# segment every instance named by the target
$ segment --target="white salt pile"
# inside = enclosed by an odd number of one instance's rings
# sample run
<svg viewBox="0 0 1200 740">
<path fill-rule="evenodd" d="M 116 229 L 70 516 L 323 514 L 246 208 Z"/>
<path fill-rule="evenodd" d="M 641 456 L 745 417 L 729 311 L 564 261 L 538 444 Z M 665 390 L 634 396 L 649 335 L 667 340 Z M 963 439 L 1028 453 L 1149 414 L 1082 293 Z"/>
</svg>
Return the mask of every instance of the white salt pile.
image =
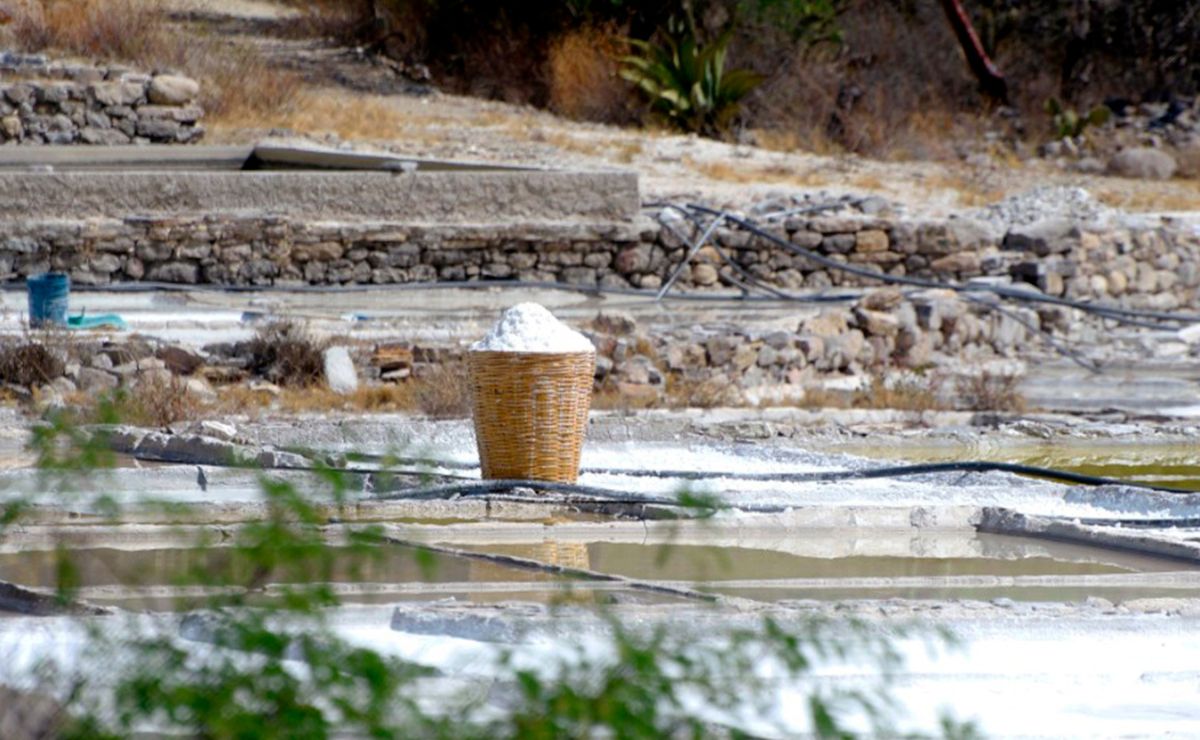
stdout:
<svg viewBox="0 0 1200 740">
<path fill-rule="evenodd" d="M 522 303 L 505 310 L 499 321 L 485 337 L 471 346 L 471 351 L 490 351 L 556 353 L 593 352 L 595 348 L 587 338 L 559 321 L 544 307 L 535 303 Z"/>
</svg>

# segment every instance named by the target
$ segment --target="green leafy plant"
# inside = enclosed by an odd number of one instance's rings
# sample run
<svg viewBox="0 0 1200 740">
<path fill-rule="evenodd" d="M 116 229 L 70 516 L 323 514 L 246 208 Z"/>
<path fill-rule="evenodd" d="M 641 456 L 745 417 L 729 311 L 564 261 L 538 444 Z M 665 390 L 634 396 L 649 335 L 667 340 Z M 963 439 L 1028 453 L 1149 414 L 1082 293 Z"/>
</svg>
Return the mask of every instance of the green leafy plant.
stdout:
<svg viewBox="0 0 1200 740">
<path fill-rule="evenodd" d="M 762 82 L 762 76 L 748 69 L 725 70 L 727 52 L 732 36 L 732 29 L 726 29 L 716 40 L 702 46 L 690 24 L 672 23 L 663 45 L 657 45 L 647 41 L 632 39 L 628 41 L 639 53 L 622 58 L 622 77 L 631 82 L 649 99 L 651 109 L 680 130 L 716 137 L 725 132 L 739 111 L 741 100 Z"/>
<path fill-rule="evenodd" d="M 1044 110 L 1050 115 L 1056 139 L 1073 138 L 1082 135 L 1089 126 L 1101 126 L 1111 118 L 1111 112 L 1107 107 L 1101 106 L 1094 107 L 1083 116 L 1077 110 L 1065 107 L 1058 98 L 1051 97 L 1045 103 Z"/>
</svg>

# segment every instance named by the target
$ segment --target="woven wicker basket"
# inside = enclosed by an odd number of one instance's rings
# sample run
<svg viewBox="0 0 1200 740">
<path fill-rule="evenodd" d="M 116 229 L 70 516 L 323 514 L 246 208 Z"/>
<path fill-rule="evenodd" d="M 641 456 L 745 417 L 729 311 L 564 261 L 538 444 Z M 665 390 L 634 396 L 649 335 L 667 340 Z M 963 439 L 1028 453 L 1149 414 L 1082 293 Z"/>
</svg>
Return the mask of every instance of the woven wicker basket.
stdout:
<svg viewBox="0 0 1200 740">
<path fill-rule="evenodd" d="M 527 353 L 479 351 L 467 353 L 475 432 L 484 479 L 530 479 L 574 483 L 578 476 L 580 457 L 591 399 L 595 361 L 595 353 Z"/>
</svg>

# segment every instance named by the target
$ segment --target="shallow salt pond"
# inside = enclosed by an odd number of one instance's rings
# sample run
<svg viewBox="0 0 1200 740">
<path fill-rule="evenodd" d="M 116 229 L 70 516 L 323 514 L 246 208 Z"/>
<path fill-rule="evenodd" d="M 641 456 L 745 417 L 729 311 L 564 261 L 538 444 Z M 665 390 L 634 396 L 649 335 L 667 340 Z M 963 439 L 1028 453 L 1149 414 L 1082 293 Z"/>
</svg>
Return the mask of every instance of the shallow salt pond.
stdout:
<svg viewBox="0 0 1200 740">
<path fill-rule="evenodd" d="M 747 542 L 736 546 L 703 544 L 703 538 L 691 534 L 678 543 L 668 535 L 650 543 L 633 536 L 564 540 L 530 537 L 523 541 L 447 543 L 470 551 L 518 557 L 656 583 L 679 585 L 768 602 L 795 599 L 829 600 L 875 598 L 946 599 L 989 599 L 1001 597 L 1038 601 L 1078 601 L 1094 595 L 1116 600 L 1154 596 L 1200 596 L 1200 568 L 1183 562 L 1069 544 L 998 535 L 943 531 L 880 530 L 855 534 L 840 529 L 795 533 L 794 539 L 764 532 L 762 544 Z M 339 549 L 329 576 L 339 594 L 349 602 L 365 603 L 450 598 L 477 603 L 511 600 L 555 601 L 565 598 L 592 600 L 600 591 L 627 590 L 624 584 L 591 582 L 442 554 L 420 563 L 409 549 L 383 547 L 370 558 Z M 233 584 L 251 581 L 252 564 L 226 548 L 169 547 L 150 549 L 91 548 L 75 550 L 73 561 L 81 598 L 131 608 L 171 610 L 196 606 L 215 592 L 216 572 Z M 54 551 L 38 550 L 0 554 L 0 580 L 52 591 L 58 576 Z M 268 589 L 311 580 L 311 574 L 276 570 L 265 579 Z M 198 580 L 180 580 L 187 573 L 210 573 Z"/>
<path fill-rule="evenodd" d="M 838 451 L 888 461 L 944 462 L 969 458 L 1058 469 L 1089 475 L 1195 491 L 1200 491 L 1200 439 L 1194 444 L 1175 443 L 1167 444 L 1090 443 L 1083 439 L 1079 442 L 1035 444 L 1026 442 L 967 449 L 960 446 L 934 443 L 906 442 L 903 446 L 883 447 L 860 444 L 839 445 Z"/>
</svg>

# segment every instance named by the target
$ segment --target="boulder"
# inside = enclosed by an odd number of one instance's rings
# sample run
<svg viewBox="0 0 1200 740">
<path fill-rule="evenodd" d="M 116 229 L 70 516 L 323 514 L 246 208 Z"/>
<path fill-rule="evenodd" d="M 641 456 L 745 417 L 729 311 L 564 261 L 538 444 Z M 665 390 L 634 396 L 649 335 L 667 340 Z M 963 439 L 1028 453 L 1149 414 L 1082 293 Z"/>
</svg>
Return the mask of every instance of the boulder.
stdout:
<svg viewBox="0 0 1200 740">
<path fill-rule="evenodd" d="M 142 97 L 145 91 L 143 86 L 137 83 L 121 81 L 111 81 L 107 82 L 97 82 L 92 84 L 89 89 L 92 96 L 97 102 L 105 106 L 126 106 L 136 104 Z"/>
<path fill-rule="evenodd" d="M 620 382 L 617 386 L 617 390 L 623 402 L 629 406 L 638 407 L 647 407 L 656 404 L 659 399 L 660 387 L 647 384 Z"/>
<path fill-rule="evenodd" d="M 24 133 L 24 129 L 19 117 L 15 115 L 10 115 L 0 118 L 0 134 L 9 139 L 19 139 L 23 137 Z"/>
<path fill-rule="evenodd" d="M 1177 168 L 1177 163 L 1171 155 L 1159 149 L 1148 147 L 1132 147 L 1120 151 L 1109 160 L 1108 173 L 1124 177 L 1161 180 L 1168 179 L 1173 176 Z"/>
<path fill-rule="evenodd" d="M 1067 252 L 1073 245 L 1077 225 L 1069 219 L 1061 217 L 1050 217 L 1028 225 L 1015 226 L 1004 238 L 1004 248 L 1013 250 L 1030 251 L 1040 256 L 1045 256 L 1055 253 Z"/>
<path fill-rule="evenodd" d="M 615 335 L 627 335 L 633 333 L 637 327 L 636 321 L 630 313 L 622 311 L 607 311 L 598 313 L 592 323 L 592 327 L 599 332 Z"/>
<path fill-rule="evenodd" d="M 187 77 L 172 75 L 158 75 L 151 80 L 148 91 L 149 101 L 155 104 L 176 106 L 185 105 L 193 100 L 198 96 L 200 89 L 199 83 Z"/>
<path fill-rule="evenodd" d="M 692 267 L 692 279 L 697 285 L 708 286 L 716 284 L 719 278 L 719 274 L 717 270 L 713 265 L 706 263 L 698 263 Z"/>
<path fill-rule="evenodd" d="M 165 368 L 178 375 L 192 375 L 204 362 L 204 358 L 197 354 L 188 351 L 182 348 L 173 346 L 163 346 L 156 353 L 156 357 L 163 362 Z"/>
<path fill-rule="evenodd" d="M 869 229 L 857 233 L 856 237 L 855 250 L 860 253 L 874 253 L 887 251 L 889 245 L 889 241 L 886 232 L 876 229 Z"/>
<path fill-rule="evenodd" d="M 860 302 L 862 308 L 874 311 L 888 311 L 899 305 L 903 299 L 903 293 L 897 288 L 888 287 L 872 290 L 866 293 L 862 298 Z"/>
<path fill-rule="evenodd" d="M 981 269 L 980 254 L 973 252 L 959 252 L 933 260 L 930 264 L 930 268 L 935 272 L 959 274 L 978 274 Z"/>
<path fill-rule="evenodd" d="M 148 272 L 147 278 L 151 281 L 174 283 L 197 284 L 199 277 L 199 268 L 196 264 L 184 262 L 169 262 L 157 265 Z"/>
<path fill-rule="evenodd" d="M 848 314 L 842 309 L 829 309 L 814 317 L 804 320 L 800 326 L 799 333 L 825 338 L 836 336 L 845 332 L 848 327 Z"/>
<path fill-rule="evenodd" d="M 855 315 L 857 324 L 868 336 L 894 336 L 898 333 L 900 326 L 899 319 L 891 313 L 880 311 L 874 311 L 862 308 L 856 308 Z"/>
<path fill-rule="evenodd" d="M 79 370 L 77 385 L 80 390 L 90 393 L 114 389 L 119 385 L 118 377 L 104 370 L 91 367 L 84 367 Z"/>
</svg>

